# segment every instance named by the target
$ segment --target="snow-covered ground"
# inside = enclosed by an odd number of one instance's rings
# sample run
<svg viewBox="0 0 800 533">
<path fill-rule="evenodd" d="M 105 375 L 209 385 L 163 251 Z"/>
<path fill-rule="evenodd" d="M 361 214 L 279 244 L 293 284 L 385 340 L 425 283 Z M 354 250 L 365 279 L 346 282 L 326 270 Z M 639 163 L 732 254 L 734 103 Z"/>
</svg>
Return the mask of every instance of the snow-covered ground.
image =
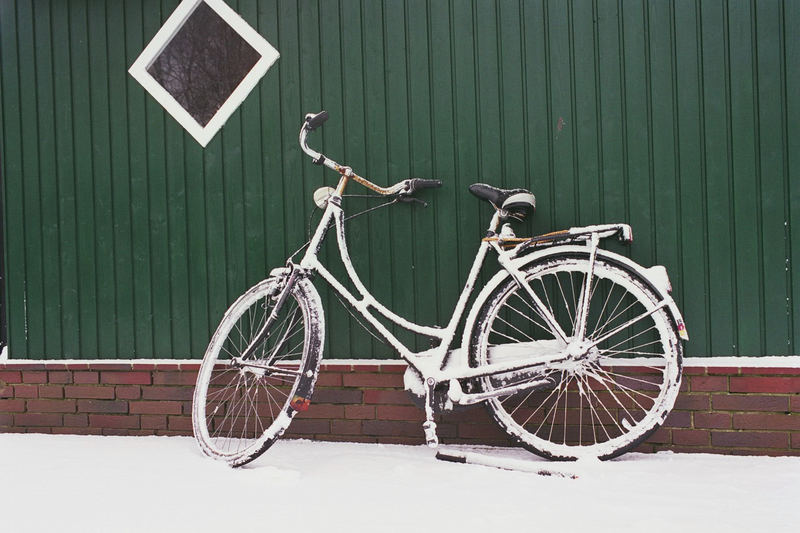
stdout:
<svg viewBox="0 0 800 533">
<path fill-rule="evenodd" d="M 663 453 L 654 455 L 630 454 L 612 462 L 548 463 L 520 450 L 492 449 L 485 453 L 538 462 L 536 466 L 577 474 L 575 479 L 435 461 L 434 452 L 424 447 L 300 441 L 280 441 L 252 465 L 235 470 L 202 456 L 191 438 L 163 437 L 97 437 L 0 434 L 0 532 L 96 531 L 101 532 L 249 531 L 446 532 L 573 532 L 609 531 L 652 532 L 800 532 L 800 458 L 734 457 Z"/>
</svg>

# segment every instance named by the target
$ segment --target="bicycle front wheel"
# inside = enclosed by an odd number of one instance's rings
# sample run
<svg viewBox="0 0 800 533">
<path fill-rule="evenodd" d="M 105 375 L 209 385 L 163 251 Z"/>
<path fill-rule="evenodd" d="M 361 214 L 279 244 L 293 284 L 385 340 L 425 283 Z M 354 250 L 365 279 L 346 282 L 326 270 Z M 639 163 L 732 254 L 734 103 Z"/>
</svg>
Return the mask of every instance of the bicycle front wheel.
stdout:
<svg viewBox="0 0 800 533">
<path fill-rule="evenodd" d="M 280 296 L 280 284 L 276 278 L 269 278 L 257 284 L 245 293 L 228 309 L 209 344 L 198 375 L 193 402 L 193 424 L 194 434 L 203 452 L 232 466 L 240 466 L 254 460 L 271 446 L 289 425 L 296 412 L 308 408 L 318 372 L 323 345 L 324 318 L 318 294 L 307 279 L 299 279 L 279 310 L 266 338 L 246 360 L 241 359 L 242 354 L 266 323 Z"/>
<path fill-rule="evenodd" d="M 663 422 L 674 403 L 680 386 L 682 349 L 673 320 L 666 307 L 659 307 L 660 298 L 643 277 L 610 259 L 599 257 L 595 260 L 584 339 L 599 342 L 585 354 L 542 368 L 481 378 L 481 386 L 488 391 L 511 385 L 523 385 L 528 381 L 544 381 L 538 386 L 488 400 L 486 404 L 495 421 L 512 439 L 531 451 L 550 459 L 571 460 L 584 457 L 609 459 L 632 449 L 642 442 Z M 552 357 L 563 354 L 578 329 L 576 324 L 589 265 L 588 253 L 564 253 L 529 265 L 525 271 L 527 283 L 568 336 L 567 343 L 555 337 L 535 307 L 528 291 L 509 278 L 490 294 L 478 316 L 472 336 L 470 355 L 472 366 L 478 366 L 523 358 Z"/>
</svg>

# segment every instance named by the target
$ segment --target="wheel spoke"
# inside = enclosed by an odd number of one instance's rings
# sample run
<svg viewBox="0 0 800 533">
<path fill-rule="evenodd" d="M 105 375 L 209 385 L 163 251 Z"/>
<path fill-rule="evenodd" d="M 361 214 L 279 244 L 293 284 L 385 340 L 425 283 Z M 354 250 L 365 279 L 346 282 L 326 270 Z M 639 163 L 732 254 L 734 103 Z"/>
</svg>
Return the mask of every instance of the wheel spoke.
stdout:
<svg viewBox="0 0 800 533">
<path fill-rule="evenodd" d="M 265 327 L 275 307 L 268 305 L 274 282 L 269 279 L 245 294 L 231 306 L 214 336 L 200 370 L 193 412 L 197 437 L 204 452 L 213 457 L 224 460 L 235 466 L 243 464 L 257 457 L 285 428 L 289 419 L 280 416 L 302 380 L 316 379 L 316 375 L 307 376 L 294 365 L 302 369 L 308 353 L 307 340 L 312 340 L 317 347 L 322 322 L 309 325 L 308 320 L 310 303 L 292 293 L 273 318 L 263 340 L 241 364 L 234 364 L 244 349 L 252 344 Z M 276 364 L 280 360 L 294 361 L 290 366 Z M 277 423 L 281 424 L 279 428 L 272 427 Z"/>
<path fill-rule="evenodd" d="M 557 326 L 565 330 L 571 322 L 573 339 L 579 326 L 577 319 L 585 324 L 584 338 L 592 345 L 587 354 L 594 363 L 580 363 L 569 358 L 555 363 L 537 378 L 548 377 L 554 385 L 498 398 L 488 403 L 500 426 L 530 449 L 549 457 L 568 458 L 587 456 L 612 457 L 634 447 L 653 431 L 677 392 L 680 346 L 664 302 L 637 273 L 620 268 L 597 255 L 587 296 L 588 256 L 570 252 L 533 262 L 524 269 L 525 285 L 510 279 L 497 287 L 486 299 L 475 325 L 482 333 L 473 356 L 479 365 L 492 363 L 489 345 L 534 342 L 550 343 L 561 339 L 541 323 L 542 313 L 529 300 L 539 301 L 552 314 L 558 311 Z M 615 362 L 638 358 L 653 358 L 652 364 L 638 365 L 630 375 L 618 372 Z M 486 390 L 490 390 L 494 375 L 482 379 Z M 565 345 L 541 344 L 549 350 L 563 350 Z M 531 350 L 529 357 L 535 356 L 537 350 Z M 548 333 L 542 338 L 539 328 Z M 536 287 L 535 298 L 529 293 Z M 651 366 L 662 362 L 666 366 Z"/>
</svg>

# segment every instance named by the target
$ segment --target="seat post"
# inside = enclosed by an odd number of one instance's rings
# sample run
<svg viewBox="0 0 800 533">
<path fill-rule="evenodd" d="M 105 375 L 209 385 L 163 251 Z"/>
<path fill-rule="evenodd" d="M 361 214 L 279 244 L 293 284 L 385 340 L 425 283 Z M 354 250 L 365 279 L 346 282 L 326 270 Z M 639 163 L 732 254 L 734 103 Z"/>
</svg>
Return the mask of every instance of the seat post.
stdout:
<svg viewBox="0 0 800 533">
<path fill-rule="evenodd" d="M 490 222 L 487 232 L 492 234 L 496 232 L 501 220 L 500 211 L 496 208 L 495 211 Z"/>
</svg>

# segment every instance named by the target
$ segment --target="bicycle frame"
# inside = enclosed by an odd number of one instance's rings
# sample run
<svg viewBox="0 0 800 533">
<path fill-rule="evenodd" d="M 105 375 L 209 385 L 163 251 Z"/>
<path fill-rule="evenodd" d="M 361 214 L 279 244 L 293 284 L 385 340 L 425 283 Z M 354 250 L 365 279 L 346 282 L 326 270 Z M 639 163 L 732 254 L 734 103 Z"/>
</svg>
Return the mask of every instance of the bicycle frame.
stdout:
<svg viewBox="0 0 800 533">
<path fill-rule="evenodd" d="M 424 326 L 410 321 L 396 314 L 377 301 L 362 282 L 354 268 L 348 252 L 344 223 L 344 215 L 341 203 L 342 193 L 349 177 L 343 174 L 335 191 L 328 199 L 326 208 L 306 251 L 298 266 L 304 273 L 317 272 L 340 295 L 363 316 L 376 331 L 412 366 L 419 371 L 424 380 L 432 377 L 435 382 L 481 376 L 533 367 L 568 359 L 567 354 L 515 363 L 489 365 L 479 369 L 445 369 L 457 327 L 462 318 L 489 249 L 495 249 L 500 263 L 515 279 L 521 280 L 524 274 L 512 264 L 513 251 L 504 251 L 496 241 L 485 239 L 481 242 L 465 283 L 448 324 L 443 328 L 436 326 Z M 358 291 L 360 298 L 351 293 L 319 260 L 318 255 L 332 220 L 335 227 L 338 249 L 348 277 Z M 372 312 L 371 308 L 391 322 L 407 330 L 439 340 L 439 346 L 420 352 L 414 352 L 402 343 Z M 554 318 L 538 300 L 538 296 L 531 291 L 531 296 L 557 337 L 566 343 L 567 337 Z M 488 227 L 490 233 L 496 232 L 501 220 L 500 212 L 495 212 Z"/>
</svg>

